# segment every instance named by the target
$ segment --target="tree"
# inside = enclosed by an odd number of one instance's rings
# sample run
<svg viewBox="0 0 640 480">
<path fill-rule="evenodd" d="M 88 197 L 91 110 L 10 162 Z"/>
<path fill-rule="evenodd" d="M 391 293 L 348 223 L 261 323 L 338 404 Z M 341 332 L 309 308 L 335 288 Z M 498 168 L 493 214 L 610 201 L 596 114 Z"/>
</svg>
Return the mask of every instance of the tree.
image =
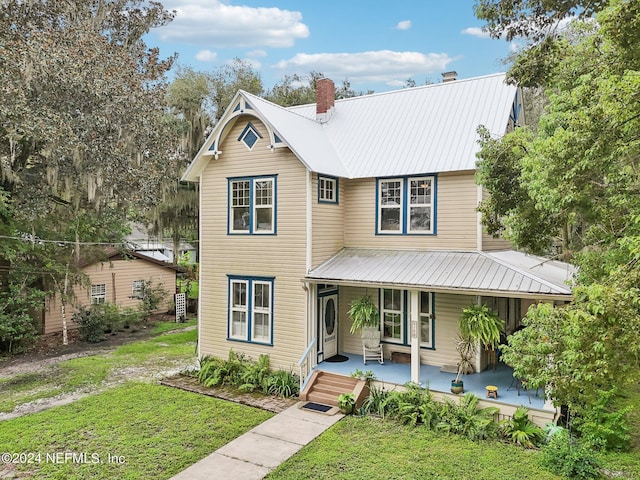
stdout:
<svg viewBox="0 0 640 480">
<path fill-rule="evenodd" d="M 152 28 L 166 24 L 173 16 L 159 4 L 133 0 L 77 0 L 72 2 L 7 0 L 0 5 L 0 183 L 12 205 L 13 238 L 31 238 L 30 243 L 13 250 L 3 249 L 0 257 L 13 277 L 12 282 L 21 284 L 18 274 L 37 282 L 41 288 L 54 290 L 56 284 L 63 299 L 70 290 L 68 282 L 75 279 L 83 242 L 119 242 L 122 238 L 122 226 L 131 208 L 146 208 L 154 201 L 163 162 L 173 141 L 165 123 L 164 75 L 173 60 L 160 61 L 157 49 L 148 49 L 142 38 Z"/>
<path fill-rule="evenodd" d="M 224 65 L 210 75 L 211 89 L 211 101 L 214 112 L 214 124 L 221 118 L 237 91 L 241 89 L 256 95 L 261 95 L 263 91 L 262 81 L 258 72 L 256 72 L 248 61 L 235 58 L 231 64 Z"/>
<path fill-rule="evenodd" d="M 557 405 L 566 405 L 571 414 L 584 418 L 575 424 L 584 430 L 600 413 L 594 410 L 616 390 L 639 382 L 640 350 L 640 169 L 640 77 L 637 73 L 638 63 L 637 27 L 640 22 L 640 9 L 637 1 L 612 0 L 587 4 L 577 2 L 526 2 L 539 14 L 549 18 L 560 18 L 554 9 L 560 5 L 585 7 L 582 15 L 596 12 L 596 22 L 574 22 L 566 34 L 550 38 L 532 34 L 534 47 L 521 53 L 510 72 L 511 78 L 544 87 L 549 102 L 535 132 L 516 130 L 499 140 L 483 136 L 478 179 L 485 183 L 493 198 L 481 205 L 484 225 L 497 231 L 502 228 L 517 245 L 543 251 L 560 238 L 562 255 L 579 266 L 573 301 L 562 308 L 543 303 L 530 308 L 524 320 L 526 328 L 510 336 L 503 359 L 514 367 L 514 375 L 527 379 L 529 387 L 548 386 Z M 506 28 L 512 18 L 524 23 L 527 15 L 519 1 L 514 11 L 494 16 L 495 24 Z M 505 6 L 516 4 L 506 1 L 481 3 Z M 549 48 L 549 58 L 542 58 L 540 48 Z M 545 61 L 543 75 L 535 67 Z M 547 19 L 531 18 L 533 23 Z"/>
</svg>

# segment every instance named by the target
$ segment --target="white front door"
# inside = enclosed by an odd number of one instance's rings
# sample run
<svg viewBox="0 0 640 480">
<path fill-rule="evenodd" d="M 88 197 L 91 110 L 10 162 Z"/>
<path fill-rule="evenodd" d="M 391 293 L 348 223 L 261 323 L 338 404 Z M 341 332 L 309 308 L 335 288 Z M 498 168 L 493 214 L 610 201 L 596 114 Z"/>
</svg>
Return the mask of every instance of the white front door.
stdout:
<svg viewBox="0 0 640 480">
<path fill-rule="evenodd" d="M 320 307 L 319 312 L 320 330 L 322 333 L 322 343 L 324 360 L 338 354 L 338 342 L 337 338 L 338 324 L 338 294 L 331 295 L 320 297 Z"/>
</svg>

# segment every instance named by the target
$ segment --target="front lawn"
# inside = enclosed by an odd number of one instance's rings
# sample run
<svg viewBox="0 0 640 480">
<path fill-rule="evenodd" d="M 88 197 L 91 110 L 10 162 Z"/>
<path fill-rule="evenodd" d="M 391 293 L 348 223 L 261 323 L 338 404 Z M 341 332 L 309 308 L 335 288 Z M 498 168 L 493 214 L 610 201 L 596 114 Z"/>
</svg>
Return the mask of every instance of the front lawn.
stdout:
<svg viewBox="0 0 640 480">
<path fill-rule="evenodd" d="M 4 422 L 0 431 L 0 452 L 31 454 L 32 464 L 17 465 L 18 470 L 29 472 L 37 479 L 164 479 L 169 478 L 272 416 L 269 412 L 209 397 L 151 384 L 129 383 L 68 405 Z"/>
<path fill-rule="evenodd" d="M 518 479 L 550 480 L 560 478 L 542 469 L 537 463 L 537 452 L 497 442 L 481 441 L 475 442 L 457 435 L 438 434 L 424 428 L 404 426 L 392 420 L 383 420 L 370 417 L 346 417 L 267 476 L 268 480 L 334 479 L 416 479 L 420 478 L 437 479 L 509 480 Z"/>
<path fill-rule="evenodd" d="M 195 361 L 195 347 L 197 336 L 196 330 L 172 333 L 156 336 L 150 339 L 120 346 L 110 353 L 105 353 L 66 360 L 37 371 L 0 379 L 0 412 L 10 412 L 18 405 L 74 392 L 89 393 L 115 382 L 147 375 L 151 373 L 176 369 L 181 370 L 186 365 Z M 155 327 L 163 331 L 169 328 L 181 328 L 186 325 L 168 322 Z"/>
</svg>

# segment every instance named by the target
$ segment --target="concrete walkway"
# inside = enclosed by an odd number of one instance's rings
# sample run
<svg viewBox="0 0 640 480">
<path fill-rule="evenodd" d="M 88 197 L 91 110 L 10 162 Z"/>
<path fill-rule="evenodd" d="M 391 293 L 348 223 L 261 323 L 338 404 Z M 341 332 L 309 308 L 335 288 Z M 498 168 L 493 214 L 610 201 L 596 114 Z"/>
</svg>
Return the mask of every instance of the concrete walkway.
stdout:
<svg viewBox="0 0 640 480">
<path fill-rule="evenodd" d="M 212 478 L 222 478 L 226 480 L 256 480 L 264 478 L 268 473 L 342 418 L 342 414 L 327 415 L 298 408 L 306 402 L 299 402 L 222 447 L 216 451 L 175 476 L 170 480 L 208 480 Z"/>
</svg>

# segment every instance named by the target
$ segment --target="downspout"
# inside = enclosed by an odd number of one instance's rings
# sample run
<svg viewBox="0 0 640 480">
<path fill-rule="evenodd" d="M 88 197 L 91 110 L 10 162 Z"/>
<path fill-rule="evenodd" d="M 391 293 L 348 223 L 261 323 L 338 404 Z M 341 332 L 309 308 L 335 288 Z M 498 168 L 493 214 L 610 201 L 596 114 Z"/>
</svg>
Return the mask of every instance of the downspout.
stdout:
<svg viewBox="0 0 640 480">
<path fill-rule="evenodd" d="M 312 172 L 306 168 L 306 216 L 305 220 L 306 226 L 305 259 L 305 277 L 312 268 L 313 256 L 313 245 L 312 238 L 313 230 L 312 223 L 313 219 L 312 217 L 313 197 L 312 192 L 313 188 L 312 179 Z M 306 298 L 305 307 L 306 329 L 305 336 L 306 340 L 304 349 L 314 337 L 315 325 L 315 319 L 313 303 L 311 303 L 316 301 L 313 297 L 315 290 L 314 288 L 308 288 L 308 284 L 304 283 Z M 315 366 L 317 361 L 317 354 L 312 355 L 312 366 Z"/>
</svg>

